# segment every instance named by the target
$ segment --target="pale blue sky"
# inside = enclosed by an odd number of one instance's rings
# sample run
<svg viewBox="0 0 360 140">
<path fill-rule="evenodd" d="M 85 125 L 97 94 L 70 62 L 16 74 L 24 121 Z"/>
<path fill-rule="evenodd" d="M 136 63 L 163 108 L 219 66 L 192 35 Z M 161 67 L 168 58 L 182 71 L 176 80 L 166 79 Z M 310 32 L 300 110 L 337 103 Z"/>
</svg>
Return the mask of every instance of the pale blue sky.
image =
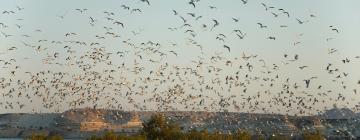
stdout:
<svg viewBox="0 0 360 140">
<path fill-rule="evenodd" d="M 132 50 L 122 42 L 131 38 L 131 42 L 139 44 L 150 40 L 158 42 L 162 45 L 161 49 L 167 51 L 173 50 L 178 53 L 178 57 L 169 55 L 161 61 L 174 65 L 187 66 L 193 66 L 192 60 L 196 60 L 201 54 L 199 48 L 189 43 L 188 38 L 195 40 L 203 46 L 204 53 L 202 57 L 209 58 L 215 53 L 220 53 L 228 59 L 239 58 L 244 54 L 257 54 L 259 59 L 264 59 L 269 67 L 273 64 L 278 64 L 281 68 L 277 73 L 284 79 L 289 77 L 298 84 L 303 86 L 303 79 L 314 76 L 320 77 L 311 84 L 321 84 L 328 90 L 332 90 L 325 102 L 313 107 L 322 110 L 326 107 L 331 107 L 335 102 L 339 106 L 352 108 L 359 103 L 360 96 L 353 94 L 353 89 L 360 89 L 356 82 L 360 79 L 360 59 L 354 58 L 360 54 L 359 40 L 360 24 L 360 1 L 354 0 L 251 0 L 245 5 L 239 0 L 201 0 L 194 9 L 186 0 L 150 0 L 150 6 L 138 0 L 110 0 L 105 2 L 98 0 L 64 0 L 60 1 L 50 0 L 2 0 L 0 6 L 0 12 L 7 11 L 15 11 L 15 14 L 0 14 L 0 22 L 8 26 L 7 28 L 0 27 L 0 31 L 13 36 L 7 38 L 0 34 L 0 59 L 5 60 L 15 59 L 22 70 L 15 79 L 29 80 L 24 71 L 38 72 L 42 70 L 54 70 L 68 72 L 76 74 L 79 70 L 68 70 L 72 67 L 64 67 L 42 64 L 42 59 L 58 51 L 61 58 L 65 51 L 62 45 L 40 44 L 44 47 L 49 47 L 45 51 L 37 52 L 32 48 L 24 46 L 22 42 L 38 46 L 38 40 L 44 39 L 51 40 L 81 40 L 87 42 L 98 42 L 109 52 Z M 49 109 L 42 107 L 41 102 L 42 98 L 32 98 L 40 101 L 31 103 L 23 98 L 15 98 L 1 97 L 0 102 L 22 102 L 27 105 L 22 110 L 16 109 L 5 109 L 4 105 L 0 106 L 0 113 L 7 112 L 28 112 L 32 110 L 47 112 L 56 110 L 55 108 Z M 326 73 L 325 69 L 328 63 L 332 63 L 342 72 L 349 73 L 349 76 L 337 82 L 330 82 L 335 77 Z M 173 9 L 188 20 L 197 35 L 194 39 L 188 34 L 184 33 L 186 27 L 179 28 L 183 23 L 180 17 L 173 15 Z M 113 27 L 113 31 L 120 35 L 120 38 L 108 38 L 104 40 L 96 40 L 95 36 L 105 34 L 104 26 Z M 118 27 L 105 19 L 104 11 L 115 12 L 113 18 L 124 23 L 125 28 Z M 292 57 L 297 53 L 300 57 L 299 61 L 287 65 L 283 65 L 285 53 Z M 242 95 L 246 97 L 255 95 L 258 91 L 268 90 L 251 84 L 248 94 Z M 274 97 L 281 87 L 281 82 L 271 89 L 274 94 L 264 95 L 261 100 L 266 101 L 270 98 Z M 302 91 L 314 94 L 321 92 L 314 87 L 307 89 L 302 87 L 295 96 L 303 97 Z M 135 57 L 119 58 L 113 57 L 114 63 L 121 64 L 122 62 L 133 63 Z M 122 4 L 141 9 L 142 13 L 131 13 L 121 8 Z M 206 24 L 210 28 L 213 24 L 212 18 L 218 20 L 220 25 L 212 31 L 202 28 L 202 24 Z M 78 56 L 90 50 L 90 47 L 73 46 Z M 241 40 L 231 31 L 237 28 L 246 33 L 245 39 Z M 2 67 L 0 71 L 0 77 L 10 78 L 9 73 L 12 69 Z M 346 101 L 338 102 L 329 99 L 338 97 L 338 92 L 346 96 Z M 225 34 L 227 38 L 225 43 L 215 39 L 219 33 Z M 67 101 L 63 101 L 58 108 L 62 111 L 68 109 Z M 224 68 L 223 75 L 236 72 L 236 69 Z M 197 21 L 186 13 L 194 13 L 202 18 Z M 280 13 L 279 8 L 289 12 L 290 18 Z M 78 34 L 72 37 L 64 37 L 67 32 L 73 32 Z M 144 67 L 150 69 L 157 66 L 144 62 Z M 266 29 L 259 29 L 258 21 L 269 27 Z M 348 64 L 342 64 L 341 59 L 348 58 L 352 61 Z M 266 11 L 261 3 L 276 8 Z M 342 90 L 340 81 L 344 81 L 349 88 Z M 231 47 L 231 54 L 221 46 L 225 44 Z M 96 19 L 95 26 L 89 25 L 90 17 Z M 335 54 L 327 54 L 330 48 L 338 49 Z M 121 106 L 132 111 L 132 106 L 125 103 Z M 89 9 L 83 13 L 76 12 L 76 8 Z M 273 108 L 269 109 L 275 112 L 288 112 L 280 107 L 280 111 Z M 340 33 L 333 32 L 329 26 L 335 26 Z M 15 46 L 19 49 L 15 51 L 7 51 L 11 46 Z M 236 91 L 231 92 L 223 92 L 224 96 L 233 95 Z M 296 18 L 305 21 L 310 20 L 303 24 L 298 24 Z M 276 36 L 276 41 L 265 39 L 270 36 Z M 307 65 L 309 69 L 301 70 L 297 67 Z M 124 76 L 134 77 L 132 73 L 118 74 Z M 142 97 L 133 96 L 138 100 L 139 104 L 143 101 Z M 169 27 L 177 27 L 178 31 L 169 31 Z M 1 94 L 7 93 L 9 89 L 0 89 Z M 239 23 L 233 22 L 232 18 L 239 18 Z M 154 104 L 146 105 L 153 111 Z M 270 12 L 273 12 L 280 15 L 275 18 Z M 136 37 L 130 31 L 140 32 Z M 169 85 L 159 85 L 159 89 L 165 88 Z M 288 27 L 282 29 L 279 25 L 287 25 Z M 22 25 L 21 29 L 17 28 L 15 24 Z M 215 6 L 217 9 L 211 9 L 207 6 Z M 296 46 L 292 45 L 296 42 L 302 42 Z M 99 104 L 103 104 L 109 99 L 105 99 Z M 17 11 L 18 6 L 25 9 Z M 64 19 L 59 19 L 60 15 L 64 15 Z M 34 32 L 39 28 L 43 32 Z M 102 65 L 97 69 L 102 72 Z M 170 46 L 174 42 L 178 46 Z M 27 38 L 21 35 L 31 35 Z M 69 95 L 69 101 L 74 97 Z M 242 101 L 239 95 L 238 102 Z M 327 37 L 333 39 L 326 41 Z M 23 57 L 33 58 L 28 60 Z M 260 109 L 254 112 L 262 112 Z M 198 93 L 204 95 L 208 93 Z M 230 106 L 228 110 L 233 110 Z"/>
</svg>

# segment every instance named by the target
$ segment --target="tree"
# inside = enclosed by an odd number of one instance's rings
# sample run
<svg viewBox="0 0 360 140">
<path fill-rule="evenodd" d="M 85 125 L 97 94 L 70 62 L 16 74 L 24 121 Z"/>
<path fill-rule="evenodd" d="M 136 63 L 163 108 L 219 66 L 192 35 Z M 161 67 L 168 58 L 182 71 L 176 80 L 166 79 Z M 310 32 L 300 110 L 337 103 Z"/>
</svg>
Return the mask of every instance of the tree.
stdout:
<svg viewBox="0 0 360 140">
<path fill-rule="evenodd" d="M 175 140 L 177 139 L 181 139 L 182 134 L 179 126 L 173 122 L 166 119 L 164 115 L 159 113 L 152 115 L 149 121 L 145 123 L 143 123 L 143 132 L 149 140 L 166 140 L 171 139 Z"/>
<path fill-rule="evenodd" d="M 251 136 L 250 133 L 246 132 L 248 131 L 238 130 L 236 134 L 235 135 L 235 139 L 238 140 L 251 140 Z"/>
<path fill-rule="evenodd" d="M 307 131 L 305 131 L 303 135 L 304 136 L 304 140 L 323 140 L 324 138 L 320 133 L 319 131 L 314 132 L 316 133 L 311 133 Z"/>
</svg>

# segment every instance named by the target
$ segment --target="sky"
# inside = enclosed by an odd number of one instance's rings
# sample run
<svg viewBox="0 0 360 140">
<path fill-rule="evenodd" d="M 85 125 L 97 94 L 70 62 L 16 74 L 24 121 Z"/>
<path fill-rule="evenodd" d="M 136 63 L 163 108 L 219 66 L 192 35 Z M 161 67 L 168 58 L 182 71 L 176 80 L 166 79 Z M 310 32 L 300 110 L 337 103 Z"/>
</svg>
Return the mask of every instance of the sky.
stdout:
<svg viewBox="0 0 360 140">
<path fill-rule="evenodd" d="M 93 107 L 129 110 L 174 110 L 221 111 L 225 110 L 242 112 L 302 114 L 302 109 L 308 114 L 315 114 L 335 106 L 352 108 L 356 113 L 359 97 L 355 90 L 360 90 L 358 82 L 360 75 L 359 43 L 360 21 L 359 10 L 360 1 L 354 0 L 341 1 L 337 0 L 250 0 L 245 4 L 240 0 L 201 0 L 195 3 L 195 8 L 186 0 L 149 0 L 150 5 L 139 0 L 110 0 L 105 2 L 97 0 L 65 0 L 61 1 L 45 0 L 3 0 L 0 6 L 0 32 L 0 61 L 0 72 L 1 84 L 0 113 L 17 112 L 59 112 L 78 107 Z M 172 95 L 168 98 L 168 89 L 184 82 L 167 82 L 175 76 L 170 74 L 174 70 L 173 66 L 192 68 L 201 76 L 187 75 L 180 76 L 188 81 L 182 86 L 186 92 L 181 95 Z M 50 80 L 56 77 L 52 74 L 44 75 L 44 88 L 32 82 L 35 74 L 42 71 L 63 72 L 68 74 L 62 78 L 62 91 L 51 85 Z M 79 87 L 90 81 L 82 80 L 75 81 L 73 79 L 95 75 L 82 71 L 81 63 L 92 65 L 91 71 L 99 73 L 103 78 L 92 81 L 91 89 L 80 89 L 75 93 L 66 82 L 74 87 Z M 230 86 L 225 83 L 225 77 L 233 74 L 241 70 L 239 77 L 244 77 L 243 83 L 252 82 L 245 87 L 234 87 L 230 90 L 225 90 Z M 164 68 L 167 64 L 171 65 L 163 72 L 170 75 L 166 82 L 139 82 L 148 77 L 158 79 L 167 78 L 154 76 L 148 73 Z M 88 58 L 97 49 L 109 56 L 107 60 L 96 62 Z M 251 72 L 239 69 L 240 64 L 245 67 L 248 62 L 255 67 Z M 283 92 L 284 83 L 289 77 L 291 93 Z M 209 66 L 220 67 L 221 71 L 215 74 L 207 72 Z M 213 62 L 210 58 L 217 55 L 225 58 L 220 62 Z M 306 89 L 304 80 L 312 77 L 318 77 L 311 80 L 310 87 Z M 234 31 L 238 29 L 246 36 L 240 40 Z M 159 46 L 140 45 L 149 41 L 159 43 Z M 210 91 L 202 90 L 207 83 L 216 90 Z M 167 55 L 161 56 L 144 48 L 157 50 Z M 234 105 L 220 107 L 222 101 L 228 98 L 227 102 Z M 331 75 L 326 69 L 330 62 L 334 71 Z M 216 78 L 222 79 L 221 85 L 211 84 Z M 132 86 L 130 92 L 123 87 L 122 82 Z M 143 67 L 144 71 L 136 74 L 133 69 Z M 72 41 L 86 42 L 87 46 L 71 43 Z M 226 60 L 231 60 L 234 66 L 230 67 L 225 65 Z M 272 79 L 273 86 L 269 87 L 266 78 Z M 225 35 L 224 41 L 218 40 L 219 34 Z M 120 58 L 118 52 L 124 52 L 128 54 Z M 241 58 L 245 56 L 257 56 L 247 60 Z M 199 79 L 203 78 L 206 84 L 198 84 Z M 114 33 L 120 37 L 113 37 L 105 32 Z M 214 20 L 218 21 L 219 25 L 213 28 Z M 124 27 L 113 23 L 117 21 L 123 23 Z M 104 71 L 117 68 L 115 73 Z M 131 12 L 132 9 L 140 9 L 142 12 Z M 296 54 L 300 59 L 291 61 Z M 267 28 L 260 28 L 259 23 L 264 24 Z M 246 107 L 236 109 L 235 104 Z M 87 9 L 82 13 L 75 9 Z M 25 82 L 26 86 L 21 86 L 17 83 Z M 122 5 L 129 6 L 129 10 L 124 9 Z M 200 66 L 195 63 L 200 61 L 204 63 Z M 299 89 L 293 89 L 294 85 L 299 85 Z M 144 85 L 152 88 L 143 90 Z M 103 12 L 115 13 L 109 16 Z M 194 37 L 186 30 L 192 30 Z M 65 36 L 68 32 L 77 34 Z M 315 98 L 321 101 L 313 104 Z M 289 17 L 285 14 L 280 9 L 289 13 Z M 15 11 L 8 15 L 5 11 Z M 229 46 L 231 51 L 227 50 L 224 45 Z M 300 105 L 298 101 L 303 101 L 305 105 Z M 305 22 L 300 25 L 297 19 Z M 351 62 L 343 63 L 346 58 Z M 126 68 L 119 69 L 124 63 Z M 88 45 L 96 42 L 100 45 Z M 240 93 L 246 88 L 247 93 Z M 109 80 L 106 76 L 115 77 Z M 187 13 L 195 13 L 194 17 Z M 106 39 L 98 39 L 99 35 Z M 330 54 L 329 50 L 337 50 Z M 301 70 L 300 66 L 308 66 Z M 268 39 L 271 35 L 275 40 Z M 5 62 L 13 63 L 7 66 Z M 56 52 L 58 58 L 53 57 Z M 10 74 L 13 70 L 17 74 Z M 185 24 L 181 17 L 186 19 Z M 247 101 L 248 97 L 254 99 Z M 178 11 L 176 16 L 173 11 Z M 15 46 L 14 50 L 8 49 Z M 184 104 L 182 99 L 187 99 Z M 291 107 L 288 102 L 293 102 Z M 50 43 L 53 41 L 62 43 Z M 111 61 L 111 65 L 105 64 Z M 166 108 L 164 104 L 171 106 Z M 217 7 L 212 9 L 208 6 Z M 267 11 L 263 4 L 267 6 Z M 111 85 L 117 83 L 121 85 Z"/>
</svg>

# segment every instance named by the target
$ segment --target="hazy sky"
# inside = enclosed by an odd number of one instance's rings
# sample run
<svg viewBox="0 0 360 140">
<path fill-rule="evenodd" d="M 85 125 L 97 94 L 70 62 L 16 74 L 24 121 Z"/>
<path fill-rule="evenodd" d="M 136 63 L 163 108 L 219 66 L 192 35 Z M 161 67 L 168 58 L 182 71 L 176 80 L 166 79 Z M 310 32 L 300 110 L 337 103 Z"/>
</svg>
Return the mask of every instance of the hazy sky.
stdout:
<svg viewBox="0 0 360 140">
<path fill-rule="evenodd" d="M 229 68 L 221 64 L 209 64 L 211 56 L 219 54 L 229 60 L 240 59 L 244 55 L 258 55 L 251 63 L 258 66 L 250 75 L 262 77 L 279 75 L 280 79 L 275 81 L 273 87 L 260 87 L 261 80 L 248 85 L 248 93 L 237 94 L 242 88 L 230 91 L 222 90 L 220 86 L 216 87 L 222 96 L 216 96 L 206 92 L 188 93 L 196 95 L 209 96 L 215 100 L 235 95 L 234 101 L 238 103 L 244 102 L 248 107 L 256 101 L 246 102 L 246 98 L 256 96 L 259 91 L 262 96 L 256 100 L 265 102 L 258 105 L 272 112 L 298 114 L 298 109 L 294 103 L 293 107 L 285 108 L 280 104 L 275 107 L 269 107 L 267 101 L 273 101 L 279 96 L 286 100 L 294 99 L 297 103 L 300 99 L 294 97 L 305 97 L 309 105 L 313 103 L 308 99 L 316 97 L 323 102 L 312 105 L 311 113 L 317 112 L 316 109 L 322 110 L 326 107 L 330 108 L 335 104 L 341 107 L 354 108 L 360 98 L 353 90 L 360 90 L 358 82 L 360 78 L 360 59 L 355 58 L 360 54 L 359 40 L 360 24 L 360 1 L 354 0 L 250 0 L 244 5 L 241 0 L 201 0 L 196 3 L 196 8 L 192 7 L 187 0 L 150 0 L 150 6 L 139 0 L 110 0 L 105 2 L 98 0 L 64 0 L 60 1 L 48 0 L 2 0 L 0 6 L 0 29 L 1 33 L 0 60 L 0 78 L 7 79 L 1 84 L 11 81 L 11 86 L 0 88 L 0 93 L 6 95 L 12 88 L 23 93 L 20 97 L 17 92 L 11 93 L 14 97 L 0 96 L 0 113 L 41 111 L 43 112 L 68 110 L 70 102 L 81 97 L 76 94 L 66 95 L 66 99 L 59 99 L 55 88 L 49 85 L 50 95 L 42 95 L 44 91 L 40 91 L 40 96 L 34 95 L 34 88 L 22 89 L 15 85 L 17 80 L 31 82 L 31 77 L 24 72 L 34 72 L 47 71 L 69 72 L 68 81 L 79 75 L 86 75 L 78 67 L 67 65 L 45 64 L 46 59 L 55 63 L 74 64 L 83 55 L 95 48 L 105 47 L 106 52 L 110 52 L 113 65 L 121 66 L 123 62 L 130 68 L 135 67 L 135 61 L 146 69 L 157 69 L 166 63 L 183 67 L 197 67 L 192 61 L 203 58 L 206 66 L 214 65 L 223 68 L 219 75 L 207 74 L 204 68 L 197 71 L 203 71 L 208 83 L 218 75 L 224 81 L 226 75 L 233 74 L 238 71 L 238 67 Z M 123 91 L 116 94 L 111 92 L 114 87 L 105 90 L 106 94 L 98 102 L 98 106 L 106 108 L 111 96 L 118 99 L 118 103 L 110 103 L 116 107 L 120 104 L 126 110 L 139 110 L 131 104 L 146 105 L 148 110 L 156 110 L 155 102 L 143 103 L 143 99 L 148 99 L 176 84 L 156 84 L 143 95 L 129 95 L 135 103 L 129 101 L 129 96 L 125 97 Z M 135 74 L 130 71 L 118 71 L 113 75 L 118 82 L 125 78 L 132 79 L 130 83 L 135 84 L 134 91 L 140 91 L 139 86 L 144 84 L 133 80 L 141 77 L 146 78 L 148 73 Z M 159 57 L 150 53 L 142 53 L 139 48 L 146 47 L 139 45 L 149 41 L 161 43 L 161 47 L 154 47 L 168 54 L 164 57 Z M 288 77 L 292 87 L 295 83 L 301 87 L 294 91 L 294 96 L 286 93 L 279 95 L 284 82 Z M 57 44 L 50 41 L 80 41 L 87 42 L 86 46 L 67 44 Z M 107 69 L 114 68 L 101 63 L 96 63 L 93 69 L 101 74 Z M 47 109 L 42 104 L 44 96 L 46 101 L 53 99 L 57 101 L 55 107 Z M 329 63 L 339 71 L 330 75 L 325 69 Z M 233 30 L 238 29 L 247 34 L 243 39 L 239 39 Z M 272 70 L 274 64 L 280 68 L 269 75 L 259 74 L 263 71 Z M 311 88 L 305 88 L 304 80 L 314 76 L 318 78 L 311 80 Z M 137 53 L 141 53 L 146 60 L 153 59 L 161 62 L 156 64 L 138 58 Z M 120 57 L 115 56 L 118 51 L 129 51 L 131 55 Z M 175 100 L 171 105 L 180 110 L 187 110 Z M 113 28 L 108 31 L 115 33 L 121 37 L 114 38 L 109 35 L 104 27 Z M 225 41 L 220 41 L 215 38 L 221 34 L 226 35 Z M 63 46 L 69 46 L 75 53 L 70 55 Z M 191 27 L 183 27 L 184 23 L 180 17 L 184 17 Z M 211 107 L 211 100 L 205 97 L 205 106 Z M 231 105 L 228 110 L 246 112 L 251 109 L 236 110 Z M 219 26 L 211 30 L 214 23 L 213 18 L 219 22 Z M 11 65 L 4 65 L 13 58 L 17 61 Z M 293 58 L 297 53 L 299 60 L 293 62 L 288 60 Z M 195 38 L 185 31 L 189 29 L 194 31 Z M 110 83 L 99 81 L 99 88 Z M 16 75 L 10 75 L 17 65 L 21 70 L 16 69 Z M 87 102 L 77 107 L 94 106 Z M 115 20 L 123 23 L 124 27 L 114 24 Z M 247 65 L 245 60 L 239 60 L 239 65 Z M 222 46 L 227 44 L 231 49 L 231 53 Z M 26 92 L 30 94 L 32 102 L 25 97 Z M 130 11 L 123 9 L 122 5 L 130 6 Z M 58 53 L 59 57 L 54 60 L 49 58 Z M 347 58 L 351 61 L 345 64 L 340 61 Z M 101 45 L 90 46 L 90 42 L 97 42 Z M 289 13 L 289 17 L 278 9 L 283 9 Z M 263 68 L 260 59 L 264 60 L 267 67 Z M 135 43 L 136 48 L 123 42 Z M 345 100 L 337 100 L 339 95 L 344 96 Z M 329 54 L 329 49 L 336 49 L 335 53 Z M 14 109 L 4 108 L 11 103 Z M 74 9 L 88 9 L 82 13 Z M 73 57 L 73 61 L 66 61 L 66 57 Z M 268 28 L 262 28 L 256 23 L 261 23 Z M 7 50 L 13 46 L 18 48 L 13 51 Z M 327 93 L 327 96 L 318 96 L 318 93 Z M 142 12 L 129 12 L 138 8 Z M 255 109 L 254 112 L 263 112 L 263 109 Z M 96 35 L 105 37 L 107 39 L 98 39 Z M 19 104 L 24 104 L 25 108 L 19 109 Z M 171 55 L 170 51 L 176 52 L 178 56 Z M 266 10 L 262 3 L 269 7 L 274 7 Z M 68 33 L 76 33 L 76 35 L 64 36 Z M 196 44 L 202 45 L 203 53 L 199 48 Z M 189 85 L 183 87 L 192 92 Z M 152 92 L 154 87 L 159 87 L 158 91 Z M 106 16 L 105 11 L 115 14 Z M 179 15 L 174 15 L 172 10 L 176 10 Z M 195 17 L 191 17 L 188 13 L 195 13 Z M 304 69 L 299 69 L 300 66 L 309 66 Z M 275 40 L 268 39 L 269 36 L 275 37 Z M 297 18 L 305 23 L 299 24 Z M 198 103 L 202 98 L 193 100 Z M 3 11 L 15 11 L 9 14 Z M 197 79 L 192 79 L 194 83 L 195 87 Z M 235 23 L 232 18 L 240 20 Z M 24 43 L 35 47 L 27 47 Z M 288 54 L 288 58 L 284 58 L 284 54 Z M 249 74 L 244 71 L 240 75 Z M 342 78 L 334 78 L 340 74 Z M 181 94 L 182 99 L 188 97 Z M 190 79 L 195 77 L 182 76 Z M 94 21 L 92 26 L 90 16 Z M 268 90 L 272 93 L 262 93 Z M 217 7 L 212 10 L 209 6 Z M 99 95 L 88 96 L 94 98 Z M 202 106 L 197 110 L 204 110 Z M 317 87 L 322 84 L 321 90 Z M 114 19 L 109 21 L 106 17 Z M 279 16 L 274 17 L 273 13 Z M 339 33 L 333 30 L 338 29 Z M 43 42 L 38 40 L 48 40 Z M 201 16 L 198 20 L 194 19 Z M 345 84 L 346 89 L 342 88 Z"/>
</svg>

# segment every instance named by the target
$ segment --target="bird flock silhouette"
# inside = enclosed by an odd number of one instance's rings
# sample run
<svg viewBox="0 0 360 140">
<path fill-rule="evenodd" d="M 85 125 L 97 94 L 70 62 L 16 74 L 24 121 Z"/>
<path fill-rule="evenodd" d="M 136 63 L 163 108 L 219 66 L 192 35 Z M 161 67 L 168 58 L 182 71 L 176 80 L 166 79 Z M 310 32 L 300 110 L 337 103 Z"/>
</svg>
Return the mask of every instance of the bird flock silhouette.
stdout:
<svg viewBox="0 0 360 140">
<path fill-rule="evenodd" d="M 199 0 L 184 1 L 190 10 L 173 9 L 170 4 L 168 12 L 174 19 L 157 19 L 161 20 L 175 20 L 179 24 L 162 27 L 170 34 L 178 34 L 185 37 L 174 40 L 148 39 L 141 35 L 150 27 L 134 28 L 130 19 L 151 11 L 154 5 L 151 0 L 134 0 L 125 4 L 117 3 L 118 10 L 110 9 L 100 11 L 85 7 L 69 9 L 64 13 L 54 14 L 52 19 L 43 19 L 59 22 L 70 20 L 69 16 L 76 17 L 75 21 L 94 30 L 78 32 L 71 29 L 67 30 L 70 25 L 63 25 L 59 34 L 48 29 L 26 24 L 30 17 L 20 17 L 29 10 L 25 7 L 14 5 L 14 9 L 6 10 L 2 9 L 0 17 L 10 19 L 0 23 L 0 40 L 10 42 L 8 46 L 1 45 L 0 56 L 0 107 L 4 110 L 37 110 L 35 105 L 39 104 L 45 109 L 58 112 L 67 109 L 89 106 L 96 108 L 105 108 L 129 110 L 149 110 L 172 111 L 184 110 L 199 111 L 232 111 L 245 112 L 280 113 L 304 115 L 320 112 L 330 103 L 336 105 L 349 104 L 353 101 L 352 96 L 357 96 L 360 83 L 345 67 L 350 67 L 357 62 L 360 56 L 339 57 L 340 50 L 336 48 L 322 48 L 327 56 L 333 58 L 321 63 L 323 69 L 318 69 L 304 63 L 304 58 L 302 54 L 288 52 L 276 57 L 278 61 L 271 61 L 259 54 L 235 51 L 242 45 L 233 45 L 233 41 L 244 41 L 251 36 L 257 36 L 248 29 L 237 26 L 231 27 L 231 31 L 223 31 L 228 28 L 227 23 L 238 24 L 247 19 L 238 18 L 236 12 L 231 15 L 223 15 L 228 21 L 197 12 L 199 8 L 208 12 L 216 12 L 221 13 L 221 8 Z M 242 0 L 235 4 L 242 8 L 251 4 L 263 9 L 264 13 L 270 15 L 273 20 L 281 19 L 294 22 L 299 26 L 314 23 L 319 16 L 313 13 L 300 17 L 284 7 L 275 7 L 270 1 Z M 288 24 L 270 25 L 266 21 L 256 22 L 248 26 L 265 33 L 270 33 L 267 37 L 258 36 L 257 41 L 262 42 L 285 41 L 275 33 L 271 33 L 271 29 L 291 30 L 292 26 Z M 323 33 L 328 36 L 318 42 L 330 43 L 342 34 L 341 28 L 331 24 L 327 25 L 328 31 Z M 209 46 L 197 37 L 202 35 L 211 36 L 208 40 L 213 40 L 221 45 Z M 306 47 L 303 41 L 296 40 L 289 44 L 290 48 Z M 183 50 L 191 48 L 196 55 L 188 61 Z M 120 14 L 126 14 L 129 19 L 121 18 Z M 296 37 L 306 36 L 302 33 L 297 33 Z M 302 79 L 294 78 L 294 75 L 301 75 Z M 322 73 L 318 76 L 312 69 Z M 57 35 L 56 39 L 46 34 Z M 183 64 L 177 62 L 182 60 L 187 62 Z M 295 71 L 283 73 L 288 69 Z M 207 50 L 216 50 L 209 54 Z M 32 30 L 25 33 L 21 30 Z M 40 67 L 31 68 L 32 65 Z M 157 32 L 151 32 L 156 36 Z M 90 14 L 95 12 L 99 14 Z"/>
</svg>

